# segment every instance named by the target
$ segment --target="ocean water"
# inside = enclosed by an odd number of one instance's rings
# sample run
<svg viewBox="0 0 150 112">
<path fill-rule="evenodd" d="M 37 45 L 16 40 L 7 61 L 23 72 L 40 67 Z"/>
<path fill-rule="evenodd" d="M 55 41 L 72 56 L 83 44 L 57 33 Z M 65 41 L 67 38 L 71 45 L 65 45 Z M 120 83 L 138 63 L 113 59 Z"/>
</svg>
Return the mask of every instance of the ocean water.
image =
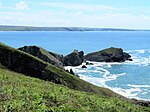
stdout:
<svg viewBox="0 0 150 112">
<path fill-rule="evenodd" d="M 100 63 L 94 62 L 94 65 L 88 65 L 86 69 L 82 69 L 81 66 L 75 67 L 66 67 L 66 69 L 72 68 L 75 73 L 79 75 L 82 79 L 92 83 L 98 86 L 105 87 L 110 89 L 120 94 L 129 98 L 135 98 L 139 99 L 150 100 L 150 32 L 134 31 L 133 33 L 132 31 L 126 32 L 127 31 L 121 32 L 117 31 L 113 32 L 109 31 L 103 32 L 0 32 L 0 41 L 8 45 L 12 46 L 16 48 L 21 47 L 25 45 L 37 45 L 42 47 L 50 51 L 65 55 L 71 52 L 75 49 L 79 50 L 83 50 L 86 54 L 95 51 L 110 47 L 118 47 L 122 48 L 131 55 L 133 60 L 132 62 L 116 63 Z"/>
</svg>

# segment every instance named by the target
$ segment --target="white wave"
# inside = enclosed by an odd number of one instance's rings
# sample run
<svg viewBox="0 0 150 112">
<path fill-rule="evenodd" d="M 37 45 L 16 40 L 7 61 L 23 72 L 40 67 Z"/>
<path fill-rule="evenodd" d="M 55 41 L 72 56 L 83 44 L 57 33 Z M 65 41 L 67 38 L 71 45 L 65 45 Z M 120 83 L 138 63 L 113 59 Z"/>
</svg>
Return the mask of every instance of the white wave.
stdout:
<svg viewBox="0 0 150 112">
<path fill-rule="evenodd" d="M 141 56 L 138 54 L 134 53 L 132 54 L 131 55 L 131 56 L 133 60 L 134 61 L 126 61 L 125 64 L 136 65 L 138 65 L 144 67 L 148 66 L 150 63 L 150 56 Z M 141 51 L 139 50 L 141 53 L 142 51 L 141 49 Z M 145 52 L 147 52 L 146 50 Z M 149 53 L 149 55 L 150 55 L 150 54 Z"/>
<path fill-rule="evenodd" d="M 143 54 L 148 50 L 150 49 L 141 49 L 139 50 L 129 50 L 125 52 L 130 53 L 134 53 L 139 54 Z"/>
<path fill-rule="evenodd" d="M 130 62 L 125 63 L 127 64 L 140 65 L 144 67 L 148 66 L 150 63 L 150 57 L 139 57 L 137 58 L 137 57 L 132 59 L 134 60 Z"/>
<path fill-rule="evenodd" d="M 128 98 L 136 98 L 138 94 L 142 91 L 140 88 L 132 88 L 128 89 L 116 88 L 109 88 L 112 90 L 117 93 L 122 95 Z"/>
<path fill-rule="evenodd" d="M 81 74 L 77 74 L 81 77 L 80 78 L 93 84 L 98 86 L 102 86 L 101 81 L 100 83 L 100 78 L 93 77 L 91 76 L 86 76 Z"/>
<path fill-rule="evenodd" d="M 143 91 L 139 88 L 132 88 L 128 89 L 116 88 L 108 88 L 115 92 L 119 94 L 128 98 L 134 98 L 138 100 L 150 101 L 150 99 L 146 99 L 138 97 L 139 92 L 140 93 L 144 95 L 148 93 L 149 92 L 141 92 Z"/>
<path fill-rule="evenodd" d="M 109 88 L 106 84 L 106 82 L 112 81 L 115 80 L 120 76 L 122 76 L 126 74 L 127 73 L 117 74 L 111 75 L 111 74 L 107 72 L 102 76 L 104 77 L 99 79 L 99 80 L 102 84 L 104 87 L 108 87 Z M 107 76 L 108 75 L 110 76 Z"/>
<path fill-rule="evenodd" d="M 144 95 L 148 93 L 149 92 L 141 92 L 143 93 L 140 93 Z"/>
<path fill-rule="evenodd" d="M 110 81 L 115 80 L 119 77 L 124 75 L 127 73 L 117 74 L 112 74 L 114 75 L 110 74 L 110 72 L 106 70 L 101 68 L 101 69 L 105 71 L 104 76 L 103 74 L 103 78 L 92 77 L 91 75 L 91 77 L 89 76 L 84 75 L 80 74 L 78 74 L 81 78 L 82 79 L 94 84 L 98 86 L 109 88 L 106 84 L 106 82 Z"/>
<path fill-rule="evenodd" d="M 93 64 L 94 65 L 86 65 L 89 66 L 101 66 L 106 65 L 110 67 L 112 66 L 110 65 L 120 64 L 122 63 L 116 62 L 106 62 L 108 63 L 104 62 L 98 62 L 90 61 L 86 61 Z M 83 64 L 85 64 L 84 62 Z"/>
<path fill-rule="evenodd" d="M 106 85 L 106 82 L 114 80 L 118 79 L 116 78 L 123 75 L 125 75 L 125 73 L 123 73 L 121 74 L 112 75 L 102 78 L 96 78 L 91 76 L 87 76 L 80 74 L 79 73 L 80 78 L 93 84 L 98 86 L 108 88 L 113 91 L 119 94 L 129 98 L 132 98 L 141 99 L 136 96 L 141 92 L 143 91 L 139 88 L 135 88 L 125 89 L 114 87 L 108 87 L 110 86 Z"/>
<path fill-rule="evenodd" d="M 138 88 L 150 88 L 150 85 L 136 85 L 128 84 L 129 87 Z"/>
</svg>

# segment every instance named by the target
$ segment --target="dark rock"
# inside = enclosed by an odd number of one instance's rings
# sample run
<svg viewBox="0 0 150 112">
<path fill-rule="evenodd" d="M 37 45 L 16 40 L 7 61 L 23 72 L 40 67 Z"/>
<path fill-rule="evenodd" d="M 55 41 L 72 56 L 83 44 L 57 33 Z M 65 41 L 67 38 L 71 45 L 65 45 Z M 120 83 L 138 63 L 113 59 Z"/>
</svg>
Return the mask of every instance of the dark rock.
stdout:
<svg viewBox="0 0 150 112">
<path fill-rule="evenodd" d="M 78 52 L 77 50 L 74 50 L 72 53 L 64 57 L 64 58 L 63 62 L 64 66 L 77 66 L 81 65 L 84 60 L 84 52 L 82 51 Z"/>
<path fill-rule="evenodd" d="M 133 59 L 128 59 L 128 61 L 133 61 Z"/>
<path fill-rule="evenodd" d="M 66 72 L 70 73 L 68 69 L 64 71 L 66 71 Z"/>
<path fill-rule="evenodd" d="M 132 102 L 136 104 L 141 106 L 150 107 L 150 101 L 139 100 L 135 99 L 131 99 Z"/>
<path fill-rule="evenodd" d="M 75 74 L 71 68 L 70 70 L 70 74 L 75 75 Z"/>
<path fill-rule="evenodd" d="M 84 64 L 81 68 L 87 68 Z"/>
<path fill-rule="evenodd" d="M 63 62 L 63 55 L 58 54 L 51 52 L 49 52 L 49 53 L 61 62 Z"/>
<path fill-rule="evenodd" d="M 25 46 L 18 49 L 20 50 L 30 54 L 43 60 L 44 61 L 49 63 L 60 68 L 63 68 L 63 64 L 62 61 L 59 61 L 63 59 L 63 56 L 61 55 L 56 54 L 51 52 L 49 52 L 44 49 L 40 47 L 34 46 Z"/>
<path fill-rule="evenodd" d="M 65 71 L 77 77 L 79 77 L 79 75 L 75 74 L 71 68 L 70 71 L 68 69 L 66 70 Z"/>
<path fill-rule="evenodd" d="M 130 59 L 131 57 L 128 53 L 122 52 L 124 51 L 120 48 L 116 48 L 112 47 L 111 48 L 105 49 L 101 51 L 96 52 L 88 54 L 85 56 L 85 59 L 89 61 L 104 62 L 123 62 Z"/>
<path fill-rule="evenodd" d="M 95 65 L 93 63 L 87 62 L 86 61 L 86 65 Z"/>
</svg>

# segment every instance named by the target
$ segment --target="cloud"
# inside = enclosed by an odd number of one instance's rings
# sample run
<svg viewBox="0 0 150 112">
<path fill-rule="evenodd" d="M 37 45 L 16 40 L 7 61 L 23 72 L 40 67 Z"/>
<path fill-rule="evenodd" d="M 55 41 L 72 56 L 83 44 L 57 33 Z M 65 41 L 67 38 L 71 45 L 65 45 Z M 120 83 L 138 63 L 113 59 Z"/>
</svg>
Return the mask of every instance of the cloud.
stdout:
<svg viewBox="0 0 150 112">
<path fill-rule="evenodd" d="M 19 2 L 15 4 L 16 8 L 16 9 L 21 10 L 29 9 L 29 8 L 26 2 Z"/>
<path fill-rule="evenodd" d="M 70 10 L 74 10 L 89 11 L 100 11 L 100 10 L 104 11 L 109 10 L 109 11 L 120 10 L 120 9 L 114 7 L 102 5 L 86 4 L 87 5 L 81 4 L 74 4 L 70 3 L 56 2 L 41 2 L 40 5 L 50 7 L 60 8 L 64 9 L 68 10 L 66 9 Z"/>
<path fill-rule="evenodd" d="M 6 24 L 9 25 L 19 25 L 40 26 L 52 26 L 57 27 L 55 26 L 77 27 L 97 27 L 124 28 L 129 28 L 150 29 L 150 16 L 147 14 L 141 14 L 135 15 L 127 10 L 125 9 L 107 6 L 96 5 L 92 4 L 84 5 L 86 4 L 76 4 L 56 2 L 47 2 L 42 3 L 41 1 L 41 6 L 39 10 L 21 11 L 16 11 L 16 9 L 13 11 L 3 11 L 5 12 L 0 11 L 0 23 L 4 25 Z M 29 8 L 26 2 L 20 2 L 16 4 L 16 8 L 22 10 L 29 9 Z M 121 11 L 119 10 L 122 9 Z"/>
<path fill-rule="evenodd" d="M 141 14 L 141 16 L 135 16 L 128 14 L 102 14 L 96 15 L 96 14 L 92 16 L 87 14 L 81 14 L 79 11 L 77 14 L 67 13 L 66 14 L 61 12 L 57 13 L 52 11 L 47 11 L 45 12 L 41 11 L 38 11 L 34 12 L 4 12 L 0 12 L 1 17 L 0 18 L 0 22 L 1 24 L 14 25 L 20 25 L 39 26 L 51 26 L 56 27 L 56 26 L 76 27 L 96 27 L 103 28 L 101 27 L 110 28 L 126 28 L 145 29 L 150 29 L 150 16 L 145 16 L 144 18 Z M 80 17 L 79 15 L 80 13 Z"/>
<path fill-rule="evenodd" d="M 0 1 L 0 9 L 2 7 L 2 3 Z"/>
</svg>

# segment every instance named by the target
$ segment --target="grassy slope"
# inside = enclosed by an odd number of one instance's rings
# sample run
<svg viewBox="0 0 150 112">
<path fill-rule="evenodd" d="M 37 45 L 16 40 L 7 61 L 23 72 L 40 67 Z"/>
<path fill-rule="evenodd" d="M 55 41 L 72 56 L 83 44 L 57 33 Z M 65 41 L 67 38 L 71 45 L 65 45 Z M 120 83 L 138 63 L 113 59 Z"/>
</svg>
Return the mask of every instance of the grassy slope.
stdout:
<svg viewBox="0 0 150 112">
<path fill-rule="evenodd" d="M 38 79 L 25 76 L 24 75 L 9 71 L 4 69 L 0 69 L 0 111 L 5 112 L 5 111 L 26 112 L 32 112 L 30 111 L 39 112 L 50 111 L 51 109 L 51 112 L 55 111 L 56 112 L 149 112 L 150 108 L 142 107 L 132 104 L 126 102 L 115 98 L 102 95 L 95 94 L 72 90 L 64 86 L 55 84 L 47 81 L 45 81 Z"/>
<path fill-rule="evenodd" d="M 42 54 L 46 55 L 48 57 L 58 63 L 60 63 L 58 59 L 57 59 L 47 51 L 44 49 L 40 47 L 39 48 Z"/>
<path fill-rule="evenodd" d="M 0 50 L 2 49 L 8 52 L 7 53 L 12 56 L 14 54 L 15 54 L 25 57 L 29 60 L 38 61 L 40 63 L 42 63 L 47 66 L 43 69 L 45 69 L 45 76 L 49 77 L 49 75 L 54 74 L 56 80 L 60 80 L 62 84 L 72 89 L 88 92 L 91 92 L 97 94 L 101 94 L 109 96 L 115 96 L 119 97 L 121 96 L 117 94 L 110 90 L 106 88 L 103 88 L 95 86 L 94 85 L 82 80 L 77 77 L 70 74 L 63 70 L 56 67 L 41 60 L 31 55 L 18 50 L 5 45 L 1 43 L 0 44 Z M 20 64 L 20 60 L 24 60 L 22 58 L 20 59 L 18 64 Z"/>
</svg>

